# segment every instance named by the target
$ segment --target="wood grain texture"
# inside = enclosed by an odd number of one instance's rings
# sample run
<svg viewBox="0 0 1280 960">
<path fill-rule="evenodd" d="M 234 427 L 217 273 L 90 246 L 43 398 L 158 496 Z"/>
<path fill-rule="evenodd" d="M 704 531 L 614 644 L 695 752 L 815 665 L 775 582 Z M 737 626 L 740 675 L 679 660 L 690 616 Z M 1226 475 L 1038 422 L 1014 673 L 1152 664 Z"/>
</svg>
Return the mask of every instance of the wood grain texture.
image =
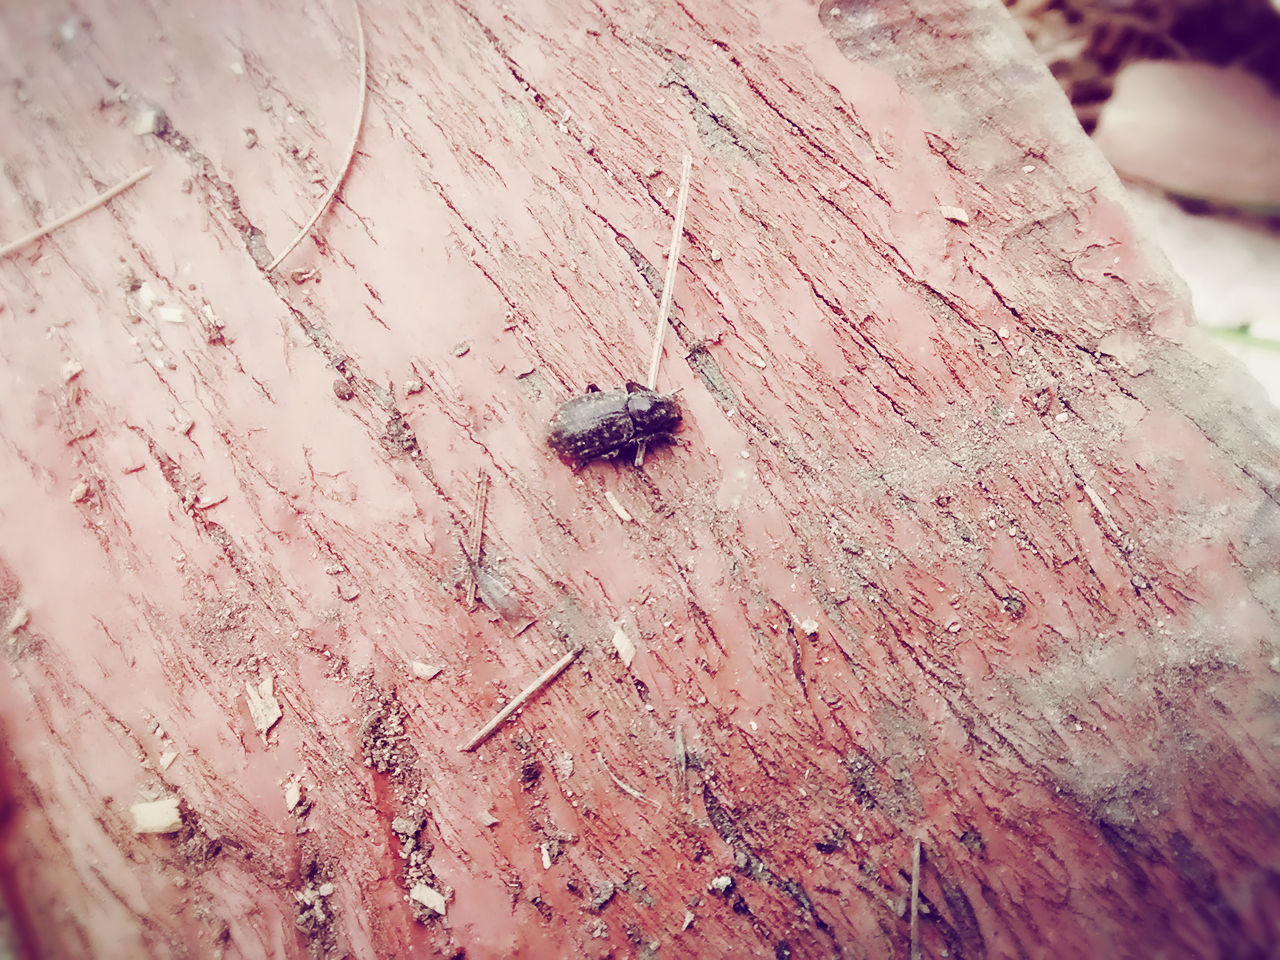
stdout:
<svg viewBox="0 0 1280 960">
<path fill-rule="evenodd" d="M 16 4 L 0 16 L 3 235 L 13 237 L 145 163 L 155 173 L 106 208 L 0 263 L 0 625 L 14 624 L 0 681 L 0 885 L 20 947 L 37 956 L 907 956 L 913 843 L 921 839 L 919 939 L 924 956 L 1260 956 L 1280 935 L 1277 425 L 1242 374 L 1206 352 L 1164 262 L 1133 233 L 1120 190 L 1001 7 L 978 2 L 563 3 L 366 3 L 370 98 L 358 153 L 334 207 L 276 280 L 261 271 L 322 197 L 346 139 L 357 63 L 347 5 Z M 610 463 L 572 474 L 544 446 L 546 422 L 568 395 L 642 376 L 683 151 L 695 165 L 673 321 L 658 388 L 681 393 L 683 443 L 651 452 L 642 471 Z M 473 754 L 456 747 L 547 666 L 580 644 L 579 659 Z M 480 470 L 490 475 L 476 611 L 466 609 L 469 515 Z M 130 804 L 177 794 L 185 827 L 173 835 L 135 836 Z M 283 717 L 261 736 L 244 690 L 271 677 Z M 445 917 L 409 894 L 425 888 L 447 897 Z M 628 668 L 611 639 L 619 626 L 637 649 Z M 131 132 L 149 107 L 162 113 L 154 134 Z M 415 678 L 412 661 L 444 666 L 432 681 Z"/>
</svg>

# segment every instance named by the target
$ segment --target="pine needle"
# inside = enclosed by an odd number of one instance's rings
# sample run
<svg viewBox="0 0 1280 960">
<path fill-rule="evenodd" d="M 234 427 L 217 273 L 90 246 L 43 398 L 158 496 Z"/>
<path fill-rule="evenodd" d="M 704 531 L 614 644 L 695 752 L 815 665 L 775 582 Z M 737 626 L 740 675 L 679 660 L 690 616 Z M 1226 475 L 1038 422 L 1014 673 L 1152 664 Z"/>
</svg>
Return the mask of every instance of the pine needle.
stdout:
<svg viewBox="0 0 1280 960">
<path fill-rule="evenodd" d="M 352 1 L 356 20 L 360 66 L 360 92 L 358 106 L 351 136 L 343 163 L 331 186 L 312 216 L 281 254 L 276 257 L 266 269 L 268 274 L 273 272 L 292 252 L 310 232 L 321 217 L 325 213 L 345 179 L 350 167 L 363 123 L 367 97 L 367 57 L 364 31 L 358 2 Z"/>
<path fill-rule="evenodd" d="M 0 259 L 29 244 L 34 242 L 105 204 L 117 195 L 146 177 L 152 172 L 152 166 L 147 166 L 100 194 L 94 199 L 65 215 L 7 244 L 0 248 Z"/>
<path fill-rule="evenodd" d="M 651 390 L 656 388 L 658 368 L 660 363 L 663 341 L 672 304 L 681 243 L 683 234 L 691 176 L 692 156 L 686 152 L 683 159 L 681 182 L 668 258 L 667 268 L 658 316 L 655 324 L 653 344 L 646 382 L 646 386 Z M 637 468 L 644 464 L 645 445 L 642 441 L 637 447 L 634 464 Z"/>
</svg>

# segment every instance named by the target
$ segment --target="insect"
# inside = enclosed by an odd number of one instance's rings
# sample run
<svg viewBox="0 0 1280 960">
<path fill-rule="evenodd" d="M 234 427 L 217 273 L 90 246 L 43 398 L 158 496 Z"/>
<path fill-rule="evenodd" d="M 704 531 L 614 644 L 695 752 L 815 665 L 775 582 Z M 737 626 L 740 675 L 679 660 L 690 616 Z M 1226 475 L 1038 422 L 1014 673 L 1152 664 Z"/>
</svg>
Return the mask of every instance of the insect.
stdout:
<svg viewBox="0 0 1280 960">
<path fill-rule="evenodd" d="M 552 421 L 547 444 L 577 471 L 593 460 L 613 458 L 629 447 L 633 449 L 640 443 L 669 439 L 682 420 L 682 413 L 676 399 L 629 381 L 623 388 L 603 392 L 592 383 L 586 393 L 562 403 Z"/>
</svg>

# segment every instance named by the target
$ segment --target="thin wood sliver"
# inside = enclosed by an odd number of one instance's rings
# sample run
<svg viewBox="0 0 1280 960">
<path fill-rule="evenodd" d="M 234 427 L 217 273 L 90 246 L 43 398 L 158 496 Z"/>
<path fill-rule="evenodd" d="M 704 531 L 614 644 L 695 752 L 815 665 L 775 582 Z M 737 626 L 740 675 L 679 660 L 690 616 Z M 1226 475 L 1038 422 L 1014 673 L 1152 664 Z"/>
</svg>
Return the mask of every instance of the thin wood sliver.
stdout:
<svg viewBox="0 0 1280 960">
<path fill-rule="evenodd" d="M 655 325 L 652 350 L 645 385 L 651 390 L 656 389 L 657 375 L 661 357 L 663 340 L 672 304 L 681 243 L 683 234 L 691 176 L 692 158 L 687 152 L 683 159 L 681 180 L 664 284 L 658 315 Z M 634 463 L 636 467 L 643 466 L 646 444 L 642 442 L 637 445 Z"/>
<path fill-rule="evenodd" d="M 92 200 L 59 218 L 34 230 L 23 236 L 0 247 L 0 259 L 27 245 L 36 241 L 105 204 L 117 195 L 146 177 L 152 172 L 152 166 L 147 166 L 100 194 Z"/>
<path fill-rule="evenodd" d="M 582 651 L 583 647 L 577 647 L 565 655 L 519 693 L 496 715 L 489 721 L 469 740 L 458 748 L 460 752 L 470 752 L 483 742 L 514 712 L 565 669 Z"/>
</svg>

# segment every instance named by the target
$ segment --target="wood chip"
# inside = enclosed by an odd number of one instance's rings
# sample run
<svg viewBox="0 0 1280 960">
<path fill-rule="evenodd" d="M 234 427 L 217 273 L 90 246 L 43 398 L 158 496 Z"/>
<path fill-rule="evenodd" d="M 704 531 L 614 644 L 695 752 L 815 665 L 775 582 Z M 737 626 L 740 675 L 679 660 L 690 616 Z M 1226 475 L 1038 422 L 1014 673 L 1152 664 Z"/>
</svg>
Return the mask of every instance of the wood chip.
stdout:
<svg viewBox="0 0 1280 960">
<path fill-rule="evenodd" d="M 282 717 L 282 711 L 273 691 L 274 683 L 274 676 L 268 676 L 257 685 L 247 682 L 245 686 L 249 709 L 255 726 L 265 741 L 270 730 Z"/>
<path fill-rule="evenodd" d="M 30 615 L 28 610 L 24 605 L 19 605 L 14 610 L 6 626 L 6 634 L 11 636 L 15 634 L 25 626 L 29 621 Z"/>
<path fill-rule="evenodd" d="M 617 515 L 623 522 L 632 522 L 633 518 L 613 493 L 612 491 L 606 490 L 604 495 L 606 500 Z"/>
<path fill-rule="evenodd" d="M 636 652 L 635 644 L 628 636 L 622 626 L 618 624 L 612 638 L 612 642 L 624 666 L 630 668 Z"/>
<path fill-rule="evenodd" d="M 962 208 L 954 206 L 940 206 L 939 211 L 943 217 L 951 221 L 963 224 L 969 224 L 969 218 L 966 212 Z"/>
<path fill-rule="evenodd" d="M 160 306 L 155 309 L 154 314 L 155 318 L 159 321 L 174 324 L 183 324 L 187 322 L 188 318 L 188 314 L 184 306 Z"/>
<path fill-rule="evenodd" d="M 179 808 L 179 799 L 175 796 L 169 796 L 160 799 L 148 801 L 140 801 L 131 805 L 130 809 L 134 822 L 134 832 L 140 834 L 165 834 L 175 832 L 182 828 L 182 820 Z"/>
<path fill-rule="evenodd" d="M 156 133 L 162 129 L 166 120 L 164 112 L 155 105 L 143 104 L 136 113 L 131 128 L 132 132 L 138 136 L 148 136 Z"/>
<path fill-rule="evenodd" d="M 420 661 L 411 661 L 411 668 L 414 676 L 419 679 L 426 680 L 431 680 L 440 674 L 443 670 L 443 666 L 430 664 Z"/>
<path fill-rule="evenodd" d="M 409 895 L 411 899 L 440 915 L 444 915 L 446 911 L 446 899 L 441 893 L 424 883 L 417 883 L 411 889 Z"/>
</svg>

